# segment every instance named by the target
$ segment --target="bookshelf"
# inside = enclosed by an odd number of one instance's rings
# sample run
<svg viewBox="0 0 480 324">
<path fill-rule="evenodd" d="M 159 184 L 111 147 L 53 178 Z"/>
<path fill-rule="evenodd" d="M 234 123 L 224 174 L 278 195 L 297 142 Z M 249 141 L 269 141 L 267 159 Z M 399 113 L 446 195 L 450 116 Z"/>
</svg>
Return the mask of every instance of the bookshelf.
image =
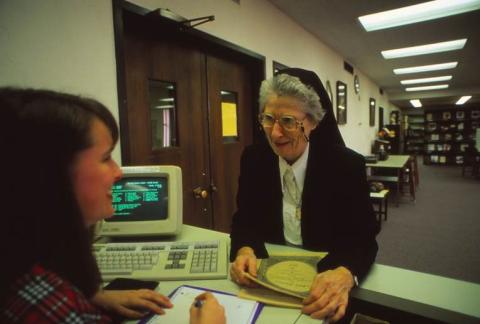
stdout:
<svg viewBox="0 0 480 324">
<path fill-rule="evenodd" d="M 453 106 L 448 108 L 425 110 L 425 124 L 424 131 L 425 135 L 424 156 L 424 164 L 462 165 L 465 158 L 465 150 L 469 147 L 475 146 L 475 137 L 476 129 L 480 128 L 480 107 L 463 107 Z"/>
<path fill-rule="evenodd" d="M 413 111 L 407 112 L 404 116 L 404 152 L 407 154 L 422 154 L 424 151 L 425 129 L 425 116 L 423 111 Z"/>
</svg>

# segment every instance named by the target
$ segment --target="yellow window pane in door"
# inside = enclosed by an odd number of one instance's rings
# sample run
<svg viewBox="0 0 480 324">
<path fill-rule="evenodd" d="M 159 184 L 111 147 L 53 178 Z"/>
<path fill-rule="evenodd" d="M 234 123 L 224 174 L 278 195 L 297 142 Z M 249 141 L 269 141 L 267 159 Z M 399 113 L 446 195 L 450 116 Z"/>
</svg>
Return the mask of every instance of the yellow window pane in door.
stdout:
<svg viewBox="0 0 480 324">
<path fill-rule="evenodd" d="M 238 120 L 237 116 L 238 112 L 237 97 L 236 93 L 222 90 L 221 93 L 221 105 L 222 127 L 222 132 L 223 142 L 226 143 L 236 142 L 238 139 Z"/>
<path fill-rule="evenodd" d="M 222 122 L 223 136 L 238 136 L 237 129 L 237 123 L 236 108 L 237 110 L 236 104 L 222 102 Z"/>
</svg>

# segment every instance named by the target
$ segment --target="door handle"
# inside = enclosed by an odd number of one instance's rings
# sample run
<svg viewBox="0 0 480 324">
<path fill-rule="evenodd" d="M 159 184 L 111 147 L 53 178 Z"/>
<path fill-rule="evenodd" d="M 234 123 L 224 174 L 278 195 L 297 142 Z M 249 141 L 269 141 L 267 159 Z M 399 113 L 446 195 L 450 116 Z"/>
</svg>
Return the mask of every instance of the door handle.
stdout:
<svg viewBox="0 0 480 324">
<path fill-rule="evenodd" d="M 193 193 L 195 198 L 198 199 L 200 198 L 205 199 L 208 197 L 208 191 L 203 188 L 199 187 L 198 187 L 194 189 L 193 188 Z"/>
</svg>

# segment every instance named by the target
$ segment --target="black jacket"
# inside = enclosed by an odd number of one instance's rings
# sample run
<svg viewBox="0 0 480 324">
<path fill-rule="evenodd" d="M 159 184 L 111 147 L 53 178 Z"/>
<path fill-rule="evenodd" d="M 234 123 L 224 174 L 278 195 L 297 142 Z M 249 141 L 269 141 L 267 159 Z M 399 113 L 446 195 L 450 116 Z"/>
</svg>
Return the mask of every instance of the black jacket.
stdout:
<svg viewBox="0 0 480 324">
<path fill-rule="evenodd" d="M 367 273 L 375 259 L 378 248 L 375 238 L 378 231 L 378 227 L 369 197 L 369 191 L 366 179 L 365 162 L 363 156 L 341 145 L 332 145 L 326 146 L 319 142 L 311 142 L 302 197 L 302 214 L 301 227 L 304 249 L 329 252 L 328 256 L 321 260 L 317 267 L 320 272 L 343 265 L 361 280 Z M 284 244 L 282 208 L 282 195 L 278 159 L 267 143 L 247 147 L 242 154 L 237 201 L 238 208 L 233 217 L 231 236 L 231 260 L 233 261 L 239 248 L 246 246 L 253 248 L 257 257 L 262 258 L 268 257 L 264 242 Z"/>
</svg>

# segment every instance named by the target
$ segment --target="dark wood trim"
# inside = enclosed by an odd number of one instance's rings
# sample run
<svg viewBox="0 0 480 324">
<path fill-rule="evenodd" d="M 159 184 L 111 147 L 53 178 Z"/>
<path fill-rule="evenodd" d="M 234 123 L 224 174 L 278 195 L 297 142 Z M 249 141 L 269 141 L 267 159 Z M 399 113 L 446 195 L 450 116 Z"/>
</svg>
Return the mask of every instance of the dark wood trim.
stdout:
<svg viewBox="0 0 480 324">
<path fill-rule="evenodd" d="M 131 161 L 128 153 L 129 145 L 129 141 L 127 111 L 127 104 L 124 59 L 124 24 L 125 14 L 136 15 L 144 19 L 149 19 L 149 23 L 156 27 L 162 35 L 169 34 L 176 34 L 180 33 L 185 40 L 199 48 L 203 48 L 211 53 L 225 57 L 230 57 L 236 60 L 244 61 L 255 66 L 255 71 L 254 80 L 252 80 L 252 97 L 257 103 L 259 85 L 265 78 L 266 73 L 265 56 L 259 54 L 230 42 L 198 30 L 194 28 L 187 27 L 179 23 L 158 15 L 156 10 L 152 11 L 124 0 L 112 0 L 117 74 L 117 92 L 118 100 L 122 164 L 127 164 Z M 254 127 L 253 141 L 257 142 L 263 138 L 263 134 L 258 127 Z M 258 114 L 258 107 L 254 106 L 252 125 L 257 125 L 256 117 Z"/>
<path fill-rule="evenodd" d="M 126 86 L 124 62 L 124 36 L 123 13 L 123 9 L 126 2 L 122 0 L 112 0 L 113 18 L 116 65 L 117 87 L 118 108 L 119 114 L 118 114 L 120 129 L 121 157 L 122 161 L 122 165 L 128 165 L 130 158 L 128 154 L 129 143 L 127 109 Z"/>
<path fill-rule="evenodd" d="M 149 11 L 149 10 L 124 0 L 111 0 L 114 2 L 118 2 L 122 3 L 122 8 L 127 11 L 133 13 L 144 16 L 149 16 L 160 21 L 165 25 L 189 35 L 204 42 L 208 42 L 209 45 L 225 49 L 229 49 L 237 54 L 242 54 L 253 59 L 256 59 L 265 62 L 265 56 L 252 51 L 225 40 L 196 29 L 171 20 L 167 18 L 158 15 L 157 10 Z"/>
</svg>

